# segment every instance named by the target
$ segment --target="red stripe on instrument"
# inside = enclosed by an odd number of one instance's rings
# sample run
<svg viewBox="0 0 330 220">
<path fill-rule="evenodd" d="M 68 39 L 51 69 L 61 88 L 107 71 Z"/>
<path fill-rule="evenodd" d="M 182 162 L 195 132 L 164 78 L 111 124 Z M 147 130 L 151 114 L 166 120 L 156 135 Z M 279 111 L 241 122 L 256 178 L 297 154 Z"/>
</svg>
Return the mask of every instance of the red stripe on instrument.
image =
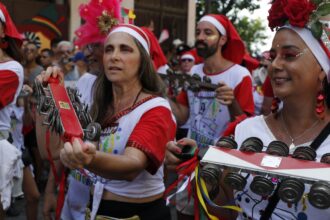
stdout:
<svg viewBox="0 0 330 220">
<path fill-rule="evenodd" d="M 80 123 L 72 105 L 64 86 L 60 85 L 56 83 L 50 83 L 49 86 L 52 92 L 52 95 L 54 98 L 55 103 L 56 107 L 59 111 L 64 132 L 63 137 L 65 140 L 70 141 L 71 137 L 78 137 L 83 138 L 83 131 L 81 127 Z"/>
<path fill-rule="evenodd" d="M 262 169 L 269 170 L 300 169 L 305 169 L 326 168 L 330 168 L 330 164 L 321 163 L 313 161 L 307 161 L 293 158 L 289 156 L 290 157 L 279 157 L 281 158 L 281 162 L 279 166 L 280 167 L 275 168 L 271 167 L 261 166 L 261 163 L 265 156 L 273 156 L 265 153 L 252 153 L 242 152 L 238 150 L 214 147 L 214 148 L 232 156 L 237 157 L 238 159 L 246 161 L 259 167 Z"/>
</svg>

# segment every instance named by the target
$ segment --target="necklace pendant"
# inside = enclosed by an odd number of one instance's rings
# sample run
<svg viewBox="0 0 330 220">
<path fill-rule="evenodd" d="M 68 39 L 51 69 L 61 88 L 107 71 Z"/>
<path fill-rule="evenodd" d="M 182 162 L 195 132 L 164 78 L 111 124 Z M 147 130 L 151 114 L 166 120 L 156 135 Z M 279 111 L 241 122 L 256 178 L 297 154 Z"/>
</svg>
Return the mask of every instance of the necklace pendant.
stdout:
<svg viewBox="0 0 330 220">
<path fill-rule="evenodd" d="M 291 149 L 295 148 L 295 146 L 293 142 L 292 142 L 289 147 L 289 149 Z"/>
</svg>

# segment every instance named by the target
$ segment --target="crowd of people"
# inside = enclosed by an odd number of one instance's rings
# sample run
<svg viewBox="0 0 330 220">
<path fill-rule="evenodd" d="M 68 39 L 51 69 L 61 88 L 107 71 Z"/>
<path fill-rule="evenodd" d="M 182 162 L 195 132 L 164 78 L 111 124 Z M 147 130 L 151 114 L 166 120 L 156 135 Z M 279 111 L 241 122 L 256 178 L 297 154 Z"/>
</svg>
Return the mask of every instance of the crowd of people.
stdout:
<svg viewBox="0 0 330 220">
<path fill-rule="evenodd" d="M 327 128 L 330 121 L 329 109 L 330 43 L 326 25 L 310 28 L 322 17 L 317 12 L 323 3 L 314 3 L 310 1 L 274 0 L 268 14 L 269 27 L 276 32 L 270 50 L 261 52 L 258 60 L 250 57 L 236 28 L 226 16 L 218 14 L 206 14 L 196 23 L 196 43 L 191 48 L 182 42 L 176 43 L 172 54 L 165 54 L 151 28 L 121 23 L 120 2 L 115 0 L 103 1 L 91 0 L 79 8 L 84 23 L 76 32 L 75 43 L 55 38 L 49 48 L 39 49 L 37 43 L 18 32 L 5 6 L 0 4 L 0 163 L 6 165 L 0 174 L 0 220 L 15 214 L 15 199 L 23 196 L 26 201 L 26 219 L 31 220 L 38 219 L 40 194 L 44 194 L 42 213 L 45 220 L 58 219 L 67 220 L 94 219 L 167 220 L 174 216 L 164 198 L 165 190 L 171 180 L 176 178 L 177 167 L 184 162 L 180 156 L 184 145 L 195 146 L 201 150 L 216 144 L 220 137 L 231 136 L 239 146 L 249 137 L 257 137 L 264 143 L 263 152 L 271 141 L 278 140 L 288 144 L 291 155 L 298 147 L 314 145 L 317 154 L 316 161 L 320 161 L 322 155 L 330 152 L 330 137 L 326 138 L 315 147 L 314 140 Z M 53 132 L 47 145 L 47 127 L 42 123 L 45 116 L 38 111 L 35 81 L 47 85 L 50 77 L 56 78 L 67 87 L 77 88 L 81 101 L 87 105 L 92 121 L 101 124 L 101 134 L 99 140 L 93 142 L 74 139 L 69 143 Z M 237 205 L 243 210 L 238 213 L 228 209 L 211 209 L 212 214 L 220 219 L 329 219 L 330 209 L 316 209 L 303 199 L 295 204 L 288 204 L 280 200 L 269 212 L 269 198 L 261 198 L 248 188 L 254 177 L 246 174 L 247 185 L 242 191 L 233 190 L 220 179 L 220 191 L 213 199 L 219 205 Z M 173 201 L 178 220 L 204 219 L 195 212 L 199 205 L 197 199 L 190 196 L 192 190 L 188 188 L 177 193 Z M 162 79 L 170 72 L 197 77 L 217 88 L 210 90 L 196 90 L 183 86 L 175 94 Z M 57 179 L 60 173 L 68 176 L 65 189 L 65 200 L 61 201 Z M 57 151 L 47 162 L 40 152 L 46 146 Z M 97 25 L 94 18 L 100 23 L 110 15 L 115 22 L 108 22 Z M 189 175 L 178 184 L 177 188 L 184 188 L 188 180 Z M 322 7 L 322 16 L 330 14 L 328 7 Z M 297 7 L 303 9 L 300 17 L 294 12 Z M 57 173 L 52 172 L 49 164 L 55 165 Z M 305 192 L 311 187 L 306 184 Z"/>
</svg>

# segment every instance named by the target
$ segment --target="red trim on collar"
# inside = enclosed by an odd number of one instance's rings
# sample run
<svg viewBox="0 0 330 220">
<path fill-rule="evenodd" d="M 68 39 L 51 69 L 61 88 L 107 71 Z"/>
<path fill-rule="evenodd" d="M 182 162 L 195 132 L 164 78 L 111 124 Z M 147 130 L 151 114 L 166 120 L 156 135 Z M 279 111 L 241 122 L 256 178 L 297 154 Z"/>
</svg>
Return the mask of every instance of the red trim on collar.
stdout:
<svg viewBox="0 0 330 220">
<path fill-rule="evenodd" d="M 108 125 L 115 122 L 120 118 L 127 114 L 128 114 L 134 110 L 136 108 L 142 104 L 152 99 L 158 97 L 155 95 L 151 95 L 139 101 L 135 104 L 125 109 L 120 112 L 117 113 L 113 116 L 112 116 L 108 122 L 106 122 L 104 127 L 108 127 Z"/>
<path fill-rule="evenodd" d="M 203 67 L 203 73 L 208 76 L 218 75 L 224 73 L 225 72 L 236 65 L 234 62 L 233 65 L 230 66 L 226 69 L 220 72 L 214 73 L 206 73 L 204 70 L 205 64 Z"/>
</svg>

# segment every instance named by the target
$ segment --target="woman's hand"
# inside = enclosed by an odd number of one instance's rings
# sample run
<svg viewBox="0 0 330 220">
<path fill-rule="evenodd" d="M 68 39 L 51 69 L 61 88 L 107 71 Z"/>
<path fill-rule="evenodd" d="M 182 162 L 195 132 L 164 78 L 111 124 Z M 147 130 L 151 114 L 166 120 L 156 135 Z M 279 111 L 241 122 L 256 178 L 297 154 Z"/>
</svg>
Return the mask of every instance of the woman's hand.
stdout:
<svg viewBox="0 0 330 220">
<path fill-rule="evenodd" d="M 222 104 L 226 105 L 230 105 L 234 102 L 233 101 L 235 98 L 233 89 L 231 88 L 223 82 L 219 82 L 219 87 L 215 90 L 216 94 L 215 98 Z"/>
<path fill-rule="evenodd" d="M 76 138 L 75 138 L 72 143 L 68 142 L 65 143 L 63 149 L 61 149 L 60 154 L 60 158 L 63 164 L 67 167 L 71 169 L 80 169 L 84 167 L 84 166 L 88 166 L 92 161 L 96 154 L 96 148 L 94 144 L 90 143 L 84 143 L 80 140 Z"/>
<path fill-rule="evenodd" d="M 55 66 L 51 66 L 46 69 L 46 71 L 42 71 L 36 78 L 37 81 L 47 84 L 50 77 L 57 78 L 60 82 L 62 85 L 64 82 L 64 75 L 62 71 L 59 67 Z"/>
<path fill-rule="evenodd" d="M 180 146 L 190 145 L 191 146 L 195 146 L 197 145 L 195 141 L 191 139 L 185 138 L 182 139 L 176 142 L 172 141 L 168 142 L 166 146 L 165 163 L 166 167 L 170 170 L 175 171 L 178 164 L 179 165 L 182 161 L 175 155 L 181 153 L 181 149 Z"/>
</svg>

